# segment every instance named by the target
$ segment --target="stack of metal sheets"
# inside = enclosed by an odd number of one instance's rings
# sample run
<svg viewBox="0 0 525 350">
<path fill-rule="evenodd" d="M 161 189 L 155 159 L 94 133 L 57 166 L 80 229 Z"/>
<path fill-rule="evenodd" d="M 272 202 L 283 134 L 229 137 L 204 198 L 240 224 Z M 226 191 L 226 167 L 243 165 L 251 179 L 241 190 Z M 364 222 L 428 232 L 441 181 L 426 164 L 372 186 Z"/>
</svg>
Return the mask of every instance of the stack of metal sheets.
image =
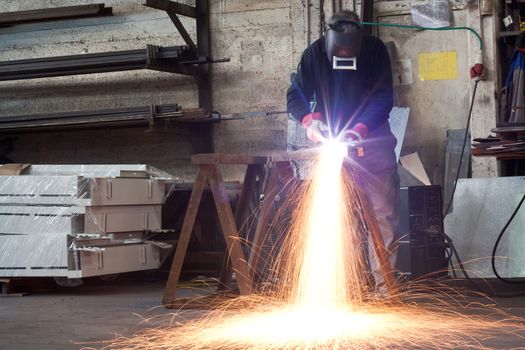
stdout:
<svg viewBox="0 0 525 350">
<path fill-rule="evenodd" d="M 161 261 L 161 249 L 170 248 L 162 243 L 147 241 L 148 232 L 161 229 L 161 211 L 165 198 L 165 183 L 169 175 L 143 165 L 94 165 L 48 166 L 40 165 L 27 168 L 22 175 L 0 176 L 0 277 L 23 277 L 40 276 L 76 278 L 158 268 Z"/>
</svg>

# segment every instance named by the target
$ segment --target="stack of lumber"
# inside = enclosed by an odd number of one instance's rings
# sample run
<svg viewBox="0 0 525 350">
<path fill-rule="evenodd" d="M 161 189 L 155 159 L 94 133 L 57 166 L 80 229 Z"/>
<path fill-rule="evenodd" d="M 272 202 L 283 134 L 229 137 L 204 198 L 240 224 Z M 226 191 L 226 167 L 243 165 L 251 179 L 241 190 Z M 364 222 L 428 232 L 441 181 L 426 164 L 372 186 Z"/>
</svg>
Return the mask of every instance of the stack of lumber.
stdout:
<svg viewBox="0 0 525 350">
<path fill-rule="evenodd" d="M 490 130 L 497 135 L 496 137 L 490 136 L 486 138 L 479 138 L 473 140 L 471 151 L 473 156 L 494 156 L 501 160 L 510 159 L 520 159 L 525 158 L 525 126 L 514 126 L 510 127 L 500 127 Z"/>
</svg>

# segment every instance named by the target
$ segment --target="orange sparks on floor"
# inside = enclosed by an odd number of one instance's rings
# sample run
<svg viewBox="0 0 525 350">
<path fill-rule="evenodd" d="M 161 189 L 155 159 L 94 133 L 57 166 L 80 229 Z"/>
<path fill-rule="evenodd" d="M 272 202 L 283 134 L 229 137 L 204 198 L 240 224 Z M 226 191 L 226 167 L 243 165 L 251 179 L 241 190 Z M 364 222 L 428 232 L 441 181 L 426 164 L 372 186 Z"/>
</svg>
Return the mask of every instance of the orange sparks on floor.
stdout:
<svg viewBox="0 0 525 350">
<path fill-rule="evenodd" d="M 264 294 L 241 297 L 196 319 L 186 320 L 186 312 L 170 315 L 171 325 L 142 331 L 128 338 L 120 337 L 104 343 L 104 349 L 345 349 L 375 349 L 436 348 L 440 349 L 463 348 L 477 349 L 485 347 L 491 336 L 504 332 L 510 336 L 524 336 L 522 321 L 484 305 L 468 306 L 460 298 L 445 300 L 444 294 L 435 295 L 421 306 L 412 303 L 391 305 L 380 302 L 366 302 L 363 274 L 364 265 L 356 211 L 352 188 L 356 185 L 343 175 L 342 167 L 346 152 L 346 148 L 335 142 L 327 142 L 312 165 L 311 179 L 297 195 L 293 221 L 273 270 L 275 274 L 271 278 L 276 286 Z M 468 315 L 464 310 L 475 310 L 475 315 Z"/>
</svg>

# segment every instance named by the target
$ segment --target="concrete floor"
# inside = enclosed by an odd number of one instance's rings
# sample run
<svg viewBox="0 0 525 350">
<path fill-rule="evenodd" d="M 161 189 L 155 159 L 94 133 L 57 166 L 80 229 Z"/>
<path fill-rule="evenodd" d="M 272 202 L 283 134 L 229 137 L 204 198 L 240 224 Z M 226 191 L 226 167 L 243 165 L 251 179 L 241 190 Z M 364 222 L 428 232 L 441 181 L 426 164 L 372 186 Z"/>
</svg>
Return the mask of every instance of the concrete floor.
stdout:
<svg viewBox="0 0 525 350">
<path fill-rule="evenodd" d="M 22 297 L 0 297 L 0 348 L 4 350 L 63 349 L 79 349 L 85 346 L 96 346 L 93 342 L 111 339 L 117 334 L 128 335 L 143 327 L 153 327 L 152 323 L 139 325 L 143 319 L 166 314 L 170 311 L 160 306 L 164 284 L 162 280 L 147 278 L 133 278 L 110 282 L 92 281 L 81 287 L 71 288 L 52 287 L 49 283 L 45 288 L 34 290 L 29 295 Z M 511 313 L 525 318 L 525 297 L 500 299 L 496 301 L 502 308 Z M 525 339 L 511 338 L 507 335 L 502 336 L 491 340 L 489 346 L 497 349 L 525 348 Z M 207 291 L 191 289 L 181 289 L 178 294 L 182 296 L 204 295 Z"/>
<path fill-rule="evenodd" d="M 34 290 L 24 297 L 0 297 L 0 349 L 5 350 L 55 349 L 60 350 L 80 349 L 85 346 L 96 346 L 93 342 L 111 339 L 117 334 L 128 335 L 146 325 L 138 325 L 144 319 L 166 314 L 170 311 L 160 306 L 165 281 L 148 281 L 135 279 L 110 282 L 94 281 L 81 287 L 69 288 L 55 287 L 49 284 L 42 290 Z M 204 290 L 180 289 L 177 294 L 183 297 L 206 294 Z"/>
</svg>

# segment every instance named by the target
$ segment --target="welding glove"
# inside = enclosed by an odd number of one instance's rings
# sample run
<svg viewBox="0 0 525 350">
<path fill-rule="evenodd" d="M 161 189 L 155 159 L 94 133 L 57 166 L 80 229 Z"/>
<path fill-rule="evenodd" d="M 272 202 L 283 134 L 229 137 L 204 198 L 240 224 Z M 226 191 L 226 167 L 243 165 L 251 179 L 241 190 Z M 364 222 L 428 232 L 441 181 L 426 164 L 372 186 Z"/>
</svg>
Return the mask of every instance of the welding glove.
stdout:
<svg viewBox="0 0 525 350">
<path fill-rule="evenodd" d="M 345 132 L 345 137 L 344 141 L 348 143 L 349 147 L 349 151 L 348 153 L 350 157 L 354 153 L 359 157 L 364 157 L 364 149 L 362 144 L 361 144 L 363 140 L 367 137 L 369 129 L 367 125 L 363 123 L 359 122 L 353 127 Z"/>
<path fill-rule="evenodd" d="M 363 123 L 359 122 L 353 127 L 345 132 L 345 141 L 348 142 L 357 142 L 362 141 L 367 137 L 368 133 L 368 126 Z"/>
<path fill-rule="evenodd" d="M 313 112 L 315 113 L 310 113 L 304 116 L 301 120 L 302 125 L 306 130 L 307 136 L 311 141 L 315 143 L 319 143 L 328 136 L 328 126 L 323 122 L 323 118 L 322 113 L 318 112 Z"/>
</svg>

